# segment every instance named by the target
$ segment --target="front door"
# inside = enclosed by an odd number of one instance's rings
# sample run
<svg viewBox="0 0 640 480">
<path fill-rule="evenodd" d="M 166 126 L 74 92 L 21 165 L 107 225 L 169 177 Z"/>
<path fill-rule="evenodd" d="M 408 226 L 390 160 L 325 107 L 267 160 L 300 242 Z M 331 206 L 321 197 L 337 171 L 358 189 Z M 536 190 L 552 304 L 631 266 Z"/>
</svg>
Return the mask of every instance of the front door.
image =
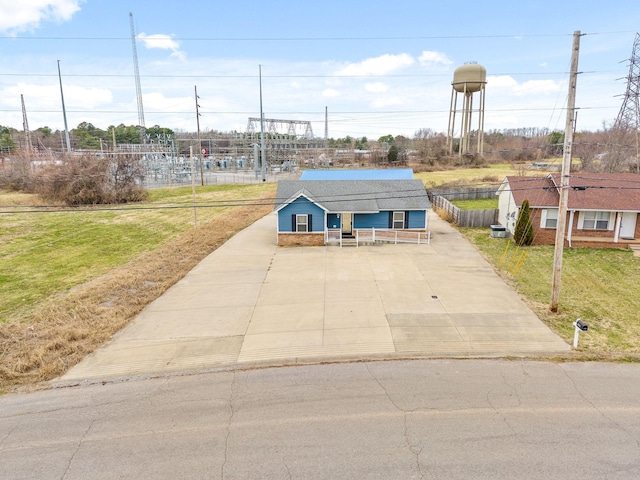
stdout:
<svg viewBox="0 0 640 480">
<path fill-rule="evenodd" d="M 623 239 L 633 239 L 635 235 L 636 221 L 637 217 L 637 213 L 633 212 L 624 212 L 622 215 L 619 237 Z"/>
<path fill-rule="evenodd" d="M 342 213 L 341 217 L 342 217 L 341 225 L 342 233 L 343 236 L 348 236 L 352 235 L 352 228 L 353 218 L 352 213 Z"/>
</svg>

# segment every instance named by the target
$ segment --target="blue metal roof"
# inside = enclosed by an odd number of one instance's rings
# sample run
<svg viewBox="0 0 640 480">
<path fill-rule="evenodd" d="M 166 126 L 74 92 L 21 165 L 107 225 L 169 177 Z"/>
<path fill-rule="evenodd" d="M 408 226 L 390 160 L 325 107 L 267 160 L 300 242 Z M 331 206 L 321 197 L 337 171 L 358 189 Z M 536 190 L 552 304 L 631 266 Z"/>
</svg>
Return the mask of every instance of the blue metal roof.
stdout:
<svg viewBox="0 0 640 480">
<path fill-rule="evenodd" d="M 403 168 L 401 169 L 368 169 L 346 170 L 304 170 L 299 180 L 410 180 L 414 179 L 412 168 Z"/>
</svg>

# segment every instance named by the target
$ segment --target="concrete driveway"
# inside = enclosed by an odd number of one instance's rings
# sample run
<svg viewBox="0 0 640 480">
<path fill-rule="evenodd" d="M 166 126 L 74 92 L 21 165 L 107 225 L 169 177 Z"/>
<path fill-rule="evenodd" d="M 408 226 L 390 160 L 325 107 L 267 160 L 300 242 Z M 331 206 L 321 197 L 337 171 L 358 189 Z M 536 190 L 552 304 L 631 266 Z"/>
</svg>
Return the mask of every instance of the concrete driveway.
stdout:
<svg viewBox="0 0 640 480">
<path fill-rule="evenodd" d="M 489 357 L 564 354 L 571 348 L 539 320 L 512 289 L 503 282 L 472 245 L 447 223 L 431 212 L 429 221 L 432 238 L 431 245 L 389 245 L 357 247 L 276 247 L 275 216 L 270 214 L 239 233 L 206 258 L 183 279 L 150 305 L 127 327 L 57 381 L 66 382 L 182 371 L 206 370 L 254 364 L 273 365 L 356 359 L 419 357 Z"/>
</svg>

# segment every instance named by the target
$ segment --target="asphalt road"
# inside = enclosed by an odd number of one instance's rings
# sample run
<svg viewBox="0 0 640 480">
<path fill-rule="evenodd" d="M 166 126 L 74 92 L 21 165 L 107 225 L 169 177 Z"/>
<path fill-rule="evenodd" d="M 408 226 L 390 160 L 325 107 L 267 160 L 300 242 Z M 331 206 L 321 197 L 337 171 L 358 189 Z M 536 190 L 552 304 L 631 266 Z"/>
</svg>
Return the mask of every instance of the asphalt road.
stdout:
<svg viewBox="0 0 640 480">
<path fill-rule="evenodd" d="M 640 365 L 585 363 L 556 364 L 530 361 L 462 360 L 415 360 L 306 366 L 144 379 L 0 396 L 0 478 L 5 479 L 265 479 L 552 479 L 640 479 Z"/>
</svg>

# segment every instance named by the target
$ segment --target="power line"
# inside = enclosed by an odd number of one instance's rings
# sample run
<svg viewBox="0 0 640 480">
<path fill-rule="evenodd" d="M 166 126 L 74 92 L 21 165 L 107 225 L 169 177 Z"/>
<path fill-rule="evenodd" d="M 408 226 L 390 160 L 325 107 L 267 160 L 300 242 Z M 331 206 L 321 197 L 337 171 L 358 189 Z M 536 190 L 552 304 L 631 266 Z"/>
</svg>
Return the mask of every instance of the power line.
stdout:
<svg viewBox="0 0 640 480">
<path fill-rule="evenodd" d="M 356 79 L 379 78 L 405 78 L 409 77 L 424 78 L 450 78 L 452 74 L 426 74 L 373 74 L 351 75 L 329 74 L 314 74 L 264 75 L 263 78 L 352 78 Z M 236 75 L 205 74 L 140 74 L 140 78 L 223 78 L 236 79 L 241 78 L 252 79 L 259 78 L 255 75 L 249 74 Z M 569 72 L 498 72 L 490 74 L 493 76 L 505 76 L 538 75 L 542 76 L 561 75 L 567 74 Z M 90 74 L 75 74 L 65 74 L 64 77 L 91 78 L 95 77 L 116 78 L 128 78 L 132 75 L 126 74 L 102 74 L 98 73 Z M 14 73 L 2 72 L 0 76 L 43 77 L 56 77 L 56 75 L 48 73 Z M 617 71 L 605 70 L 582 72 L 585 73 L 617 73 Z"/>
<path fill-rule="evenodd" d="M 94 205 L 65 206 L 44 204 L 27 207 L 20 205 L 0 205 L 0 214 L 45 213 L 71 213 L 113 211 L 135 211 L 189 209 L 194 207 L 193 201 L 188 200 L 177 202 L 164 202 L 160 204 L 148 205 L 123 205 L 111 204 L 98 206 Z M 197 201 L 195 205 L 198 208 L 223 208 L 249 206 L 265 206 L 272 205 L 276 207 L 287 204 L 287 202 L 278 202 L 277 199 L 254 198 L 250 199 L 237 199 Z M 589 184 L 583 185 L 570 185 L 570 188 L 627 191 L 633 191 L 640 190 L 640 175 L 637 180 L 616 179 L 617 182 L 634 184 L 638 186 L 622 186 Z M 372 194 L 344 193 L 339 195 L 315 197 L 317 202 L 327 204 L 342 202 L 349 199 L 356 200 L 373 200 L 381 198 L 377 195 Z M 399 199 L 422 198 L 425 190 L 419 189 L 406 189 L 404 190 L 383 191 L 382 194 L 393 194 L 383 197 L 387 199 Z M 456 185 L 456 188 L 466 188 L 491 185 L 501 185 L 503 181 L 495 182 L 472 183 Z M 536 191 L 553 187 L 531 187 L 509 188 L 504 190 L 509 192 Z M 546 177 L 518 177 L 518 182 L 538 182 Z M 571 178 L 583 179 L 591 181 L 607 181 L 607 178 L 584 177 L 579 175 L 571 175 Z M 457 194 L 436 193 L 436 195 L 444 197 Z M 439 187 L 425 187 L 427 191 L 433 189 L 437 190 Z"/>
<path fill-rule="evenodd" d="M 345 36 L 337 37 L 182 37 L 172 36 L 171 39 L 175 41 L 224 42 L 232 41 L 251 42 L 262 41 L 277 42 L 324 41 L 391 41 L 451 39 L 478 39 L 549 38 L 566 37 L 572 35 L 565 33 L 555 34 L 504 34 L 482 35 L 448 35 L 426 36 L 383 36 L 349 37 Z M 131 40 L 127 37 L 112 37 L 86 36 L 82 37 L 62 36 L 18 36 L 2 35 L 0 39 L 23 40 L 49 40 L 72 41 L 116 41 Z M 630 32 L 621 31 L 617 32 L 594 33 L 588 35 L 605 34 L 621 34 Z"/>
</svg>

